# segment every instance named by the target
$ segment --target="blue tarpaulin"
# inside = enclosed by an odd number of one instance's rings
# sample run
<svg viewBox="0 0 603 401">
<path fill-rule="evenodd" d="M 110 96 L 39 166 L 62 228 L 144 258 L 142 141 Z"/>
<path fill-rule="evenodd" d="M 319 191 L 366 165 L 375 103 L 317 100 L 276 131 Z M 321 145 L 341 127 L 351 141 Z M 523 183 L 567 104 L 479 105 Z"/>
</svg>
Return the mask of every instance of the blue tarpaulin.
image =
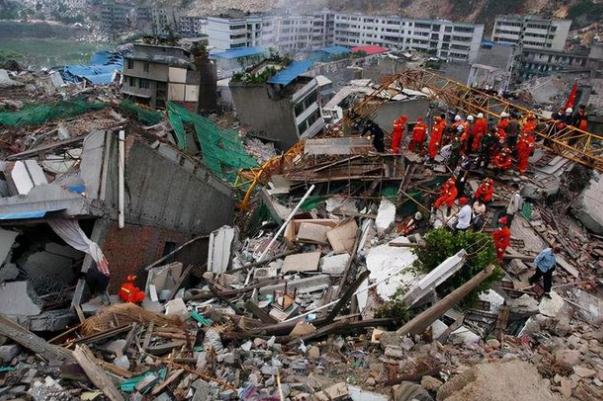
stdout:
<svg viewBox="0 0 603 401">
<path fill-rule="evenodd" d="M 288 85 L 293 81 L 300 75 L 309 70 L 312 66 L 314 62 L 311 60 L 304 60 L 302 61 L 295 61 L 288 65 L 287 67 L 280 71 L 267 81 L 272 84 Z"/>
<path fill-rule="evenodd" d="M 118 53 L 106 51 L 101 51 L 94 54 L 91 58 L 90 65 L 69 65 L 64 67 L 61 72 L 64 82 L 79 82 L 86 80 L 96 85 L 106 85 L 111 83 L 115 71 L 121 71 L 123 67 L 123 56 Z"/>
<path fill-rule="evenodd" d="M 29 219 L 40 218 L 45 217 L 47 213 L 56 210 L 30 210 L 32 211 L 27 211 L 8 213 L 0 214 L 0 220 L 16 220 Z M 57 210 L 62 210 L 61 208 Z"/>
<path fill-rule="evenodd" d="M 265 49 L 261 47 L 247 47 L 243 48 L 231 49 L 225 51 L 217 52 L 210 52 L 210 57 L 214 59 L 233 59 L 245 57 L 256 56 L 261 56 L 265 54 Z"/>
</svg>

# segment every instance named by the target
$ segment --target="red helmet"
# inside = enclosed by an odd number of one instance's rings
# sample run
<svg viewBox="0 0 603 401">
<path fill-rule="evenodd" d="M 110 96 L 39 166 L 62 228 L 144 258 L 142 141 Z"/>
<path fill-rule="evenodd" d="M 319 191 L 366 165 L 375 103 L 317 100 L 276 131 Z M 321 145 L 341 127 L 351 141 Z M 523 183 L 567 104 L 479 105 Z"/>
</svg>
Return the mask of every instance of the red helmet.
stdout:
<svg viewBox="0 0 603 401">
<path fill-rule="evenodd" d="M 467 205 L 469 201 L 467 197 L 464 196 L 459 199 L 459 204 L 462 206 Z"/>
<path fill-rule="evenodd" d="M 504 226 L 508 225 L 508 217 L 506 216 L 502 216 L 504 217 L 501 217 L 498 221 L 499 224 Z"/>
</svg>

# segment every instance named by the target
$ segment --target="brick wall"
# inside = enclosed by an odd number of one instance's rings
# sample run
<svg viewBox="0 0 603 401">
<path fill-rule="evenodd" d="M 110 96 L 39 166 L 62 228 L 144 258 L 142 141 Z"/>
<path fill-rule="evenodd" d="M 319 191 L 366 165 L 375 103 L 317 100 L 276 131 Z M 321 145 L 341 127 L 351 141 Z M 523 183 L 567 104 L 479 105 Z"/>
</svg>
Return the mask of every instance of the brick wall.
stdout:
<svg viewBox="0 0 603 401">
<path fill-rule="evenodd" d="M 119 229 L 117 222 L 111 222 L 103 241 L 101 241 L 101 247 L 108 260 L 111 272 L 111 280 L 109 286 L 109 293 L 116 293 L 129 274 L 136 274 L 138 278 L 138 283 L 142 289 L 147 278 L 143 268 L 163 256 L 166 242 L 175 242 L 178 246 L 190 238 L 183 234 L 176 231 L 147 226 L 127 224 L 123 229 Z M 195 264 L 202 265 L 205 261 L 201 256 L 191 255 L 189 259 L 198 259 Z"/>
</svg>

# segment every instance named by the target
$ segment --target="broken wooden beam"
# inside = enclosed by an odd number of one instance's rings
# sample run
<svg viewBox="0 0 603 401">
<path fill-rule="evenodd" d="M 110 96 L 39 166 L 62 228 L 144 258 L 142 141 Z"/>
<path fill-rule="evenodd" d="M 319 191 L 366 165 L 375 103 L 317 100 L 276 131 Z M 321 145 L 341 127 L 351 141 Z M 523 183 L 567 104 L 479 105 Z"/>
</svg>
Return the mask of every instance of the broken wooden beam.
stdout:
<svg viewBox="0 0 603 401">
<path fill-rule="evenodd" d="M 447 311 L 464 299 L 467 295 L 487 278 L 495 271 L 495 265 L 489 265 L 469 280 L 429 308 L 412 319 L 397 330 L 397 334 L 401 336 L 409 334 L 420 334 L 427 329 L 430 325 Z"/>
<path fill-rule="evenodd" d="M 1 315 L 0 316 L 0 334 L 11 339 L 13 341 L 28 349 L 36 354 L 49 361 L 54 360 L 67 360 L 72 361 L 73 359 L 71 352 L 59 346 L 51 344 L 13 321 Z"/>
<path fill-rule="evenodd" d="M 84 371 L 92 383 L 103 392 L 103 394 L 112 401 L 125 401 L 124 398 L 108 375 L 100 366 L 96 358 L 90 349 L 85 344 L 76 345 L 73 356 Z"/>
</svg>

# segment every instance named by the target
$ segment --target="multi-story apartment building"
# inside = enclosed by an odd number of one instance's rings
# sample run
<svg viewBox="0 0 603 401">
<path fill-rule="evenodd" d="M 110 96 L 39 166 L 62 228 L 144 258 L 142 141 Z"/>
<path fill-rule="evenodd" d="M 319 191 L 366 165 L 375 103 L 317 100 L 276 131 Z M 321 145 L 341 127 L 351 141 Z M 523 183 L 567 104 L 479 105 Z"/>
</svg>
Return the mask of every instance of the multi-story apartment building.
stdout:
<svg viewBox="0 0 603 401">
<path fill-rule="evenodd" d="M 477 55 L 483 35 L 484 26 L 480 24 L 458 23 L 445 20 L 408 19 L 395 16 L 369 16 L 354 14 L 339 14 L 334 15 L 334 44 L 341 45 L 356 46 L 360 44 L 377 45 L 398 50 L 412 49 L 425 52 L 441 58 L 457 61 L 472 61 Z"/>
<path fill-rule="evenodd" d="M 165 108 L 168 101 L 175 101 L 183 104 L 193 110 L 197 109 L 199 98 L 200 89 L 204 81 L 202 74 L 207 72 L 197 64 L 191 52 L 181 47 L 136 43 L 132 53 L 124 57 L 123 82 L 121 93 L 153 108 Z"/>
<path fill-rule="evenodd" d="M 315 50 L 330 45 L 333 39 L 334 14 L 326 11 L 308 15 L 295 15 L 289 14 L 269 16 L 264 17 L 262 23 L 262 46 L 274 48 L 284 52 L 292 52 L 304 50 Z"/>
<path fill-rule="evenodd" d="M 195 16 L 189 16 L 183 15 L 179 17 L 178 29 L 179 27 L 179 33 L 183 36 L 194 37 L 198 37 L 206 34 L 206 28 L 207 20 L 205 17 Z"/>
<path fill-rule="evenodd" d="M 496 42 L 512 43 L 520 46 L 526 49 L 545 49 L 559 51 L 564 49 L 572 21 L 570 20 L 557 20 L 541 18 L 536 16 L 504 15 L 506 16 L 496 16 L 492 32 L 492 40 Z"/>
<path fill-rule="evenodd" d="M 524 80 L 540 76 L 544 76 L 563 71 L 583 71 L 588 69 L 587 65 L 589 56 L 588 51 L 580 52 L 571 52 L 555 51 L 540 49 L 523 49 L 519 67 L 519 76 Z"/>
<path fill-rule="evenodd" d="M 216 51 L 222 51 L 230 49 L 246 47 L 253 47 L 261 45 L 262 39 L 262 35 L 263 17 L 258 15 L 240 16 L 226 16 L 210 17 L 207 18 L 206 32 L 208 36 L 209 46 Z"/>
<path fill-rule="evenodd" d="M 108 0 L 104 0 L 101 7 L 101 16 L 100 14 L 101 29 L 106 33 L 113 35 L 129 30 L 130 25 L 130 12 L 134 9 L 131 5 L 124 1 Z"/>
</svg>

